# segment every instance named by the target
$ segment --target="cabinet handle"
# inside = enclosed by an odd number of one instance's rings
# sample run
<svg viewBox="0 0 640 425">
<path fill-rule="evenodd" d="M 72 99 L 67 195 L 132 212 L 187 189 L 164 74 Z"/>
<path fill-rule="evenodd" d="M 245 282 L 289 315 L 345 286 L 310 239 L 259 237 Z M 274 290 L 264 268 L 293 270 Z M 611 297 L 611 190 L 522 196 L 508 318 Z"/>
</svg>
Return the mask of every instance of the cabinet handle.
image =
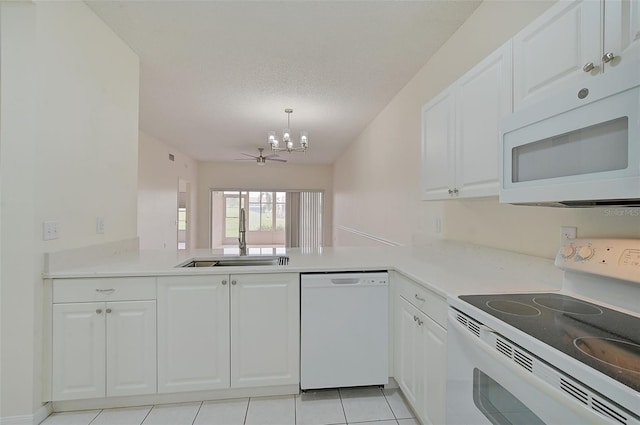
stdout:
<svg viewBox="0 0 640 425">
<path fill-rule="evenodd" d="M 417 294 L 414 295 L 416 299 L 422 302 L 426 301 L 426 299 L 421 297 Z"/>
<path fill-rule="evenodd" d="M 615 55 L 611 52 L 606 52 L 602 57 L 602 61 L 605 63 L 607 63 L 611 61 L 615 58 Z"/>
<path fill-rule="evenodd" d="M 236 280 L 232 280 L 231 284 L 234 285 L 238 284 L 237 283 Z"/>
<path fill-rule="evenodd" d="M 107 308 L 106 311 L 106 313 L 110 314 L 112 311 L 112 309 L 111 308 Z"/>
<path fill-rule="evenodd" d="M 448 189 L 448 194 L 451 195 L 453 194 L 453 190 L 452 189 Z"/>
<path fill-rule="evenodd" d="M 221 284 L 222 282 L 222 285 L 227 285 L 227 280 L 222 280 Z"/>
<path fill-rule="evenodd" d="M 417 318 L 417 322 L 420 327 L 423 323 L 423 321 L 421 319 Z"/>
<path fill-rule="evenodd" d="M 96 313 L 99 314 L 103 313 L 102 312 L 102 309 L 96 309 Z"/>
<path fill-rule="evenodd" d="M 418 317 L 414 315 L 413 318 L 414 318 L 414 322 L 417 322 L 418 318 Z"/>
<path fill-rule="evenodd" d="M 114 288 L 109 288 L 111 289 L 96 289 L 96 292 L 104 294 L 111 294 L 116 291 L 115 290 Z"/>
<path fill-rule="evenodd" d="M 587 62 L 583 67 L 583 71 L 587 73 L 591 72 L 595 67 L 593 63 L 594 62 Z"/>
<path fill-rule="evenodd" d="M 454 194 L 458 194 L 458 192 L 459 192 L 457 188 L 454 188 L 453 191 Z"/>
</svg>

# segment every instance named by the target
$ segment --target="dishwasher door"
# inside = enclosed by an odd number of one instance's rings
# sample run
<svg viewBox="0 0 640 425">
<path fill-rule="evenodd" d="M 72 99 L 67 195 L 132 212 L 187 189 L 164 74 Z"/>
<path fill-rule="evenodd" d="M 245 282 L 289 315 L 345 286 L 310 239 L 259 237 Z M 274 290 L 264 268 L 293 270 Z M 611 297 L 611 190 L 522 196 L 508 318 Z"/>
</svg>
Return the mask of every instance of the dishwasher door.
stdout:
<svg viewBox="0 0 640 425">
<path fill-rule="evenodd" d="M 366 273 L 301 274 L 301 386 L 302 390 L 311 389 L 375 385 L 384 385 L 388 383 L 388 274 L 384 272 Z"/>
</svg>

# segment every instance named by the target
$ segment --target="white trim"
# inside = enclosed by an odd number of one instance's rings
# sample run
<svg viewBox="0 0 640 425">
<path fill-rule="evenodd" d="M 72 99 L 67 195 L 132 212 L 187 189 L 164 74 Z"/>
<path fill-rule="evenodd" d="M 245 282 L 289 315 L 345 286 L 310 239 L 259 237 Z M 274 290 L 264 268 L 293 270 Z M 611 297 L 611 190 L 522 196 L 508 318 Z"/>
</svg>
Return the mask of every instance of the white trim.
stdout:
<svg viewBox="0 0 640 425">
<path fill-rule="evenodd" d="M 42 406 L 33 414 L 29 415 L 25 415 L 6 417 L 0 417 L 0 425 L 38 425 L 46 419 L 52 412 L 52 408 L 51 403 L 47 403 Z"/>
<path fill-rule="evenodd" d="M 98 409 L 131 407 L 133 406 L 167 404 L 202 401 L 205 400 L 220 400 L 238 398 L 272 396 L 295 395 L 299 394 L 299 384 L 292 385 L 283 385 L 263 387 L 241 388 L 237 388 L 176 393 L 155 394 L 132 396 L 123 396 L 91 399 L 58 401 L 53 401 L 53 409 L 55 412 Z"/>
<path fill-rule="evenodd" d="M 339 225 L 335 228 L 369 239 L 378 242 L 385 245 L 397 247 L 403 245 L 397 242 L 386 239 L 364 232 L 345 226 Z"/>
</svg>

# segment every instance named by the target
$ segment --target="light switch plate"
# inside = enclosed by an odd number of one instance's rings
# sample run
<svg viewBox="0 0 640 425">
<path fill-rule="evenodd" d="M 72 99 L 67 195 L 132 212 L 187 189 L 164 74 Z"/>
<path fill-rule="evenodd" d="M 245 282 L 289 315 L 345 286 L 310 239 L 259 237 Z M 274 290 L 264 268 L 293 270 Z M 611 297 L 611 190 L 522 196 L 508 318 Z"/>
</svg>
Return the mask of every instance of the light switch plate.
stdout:
<svg viewBox="0 0 640 425">
<path fill-rule="evenodd" d="M 99 215 L 96 219 L 96 233 L 99 234 L 104 234 L 105 232 L 105 221 L 104 217 L 100 216 Z"/>
<path fill-rule="evenodd" d="M 60 238 L 60 227 L 58 221 L 44 221 L 43 224 L 43 240 L 52 240 Z"/>
</svg>

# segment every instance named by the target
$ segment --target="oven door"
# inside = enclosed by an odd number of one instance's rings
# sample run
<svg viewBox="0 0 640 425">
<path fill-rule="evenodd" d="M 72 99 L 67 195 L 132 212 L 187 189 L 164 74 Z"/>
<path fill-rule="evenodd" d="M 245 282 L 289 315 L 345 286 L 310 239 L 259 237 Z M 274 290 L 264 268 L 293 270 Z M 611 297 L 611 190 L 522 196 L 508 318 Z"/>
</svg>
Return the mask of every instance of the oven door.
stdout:
<svg viewBox="0 0 640 425">
<path fill-rule="evenodd" d="M 527 370 L 526 360 L 522 362 L 524 366 L 503 354 L 490 344 L 495 334 L 490 328 L 475 323 L 469 328 L 459 321 L 457 311 L 450 309 L 448 320 L 448 352 L 446 421 L 447 425 L 514 424 L 536 425 L 541 424 L 598 424 L 609 423 L 603 418 L 537 377 Z"/>
</svg>

